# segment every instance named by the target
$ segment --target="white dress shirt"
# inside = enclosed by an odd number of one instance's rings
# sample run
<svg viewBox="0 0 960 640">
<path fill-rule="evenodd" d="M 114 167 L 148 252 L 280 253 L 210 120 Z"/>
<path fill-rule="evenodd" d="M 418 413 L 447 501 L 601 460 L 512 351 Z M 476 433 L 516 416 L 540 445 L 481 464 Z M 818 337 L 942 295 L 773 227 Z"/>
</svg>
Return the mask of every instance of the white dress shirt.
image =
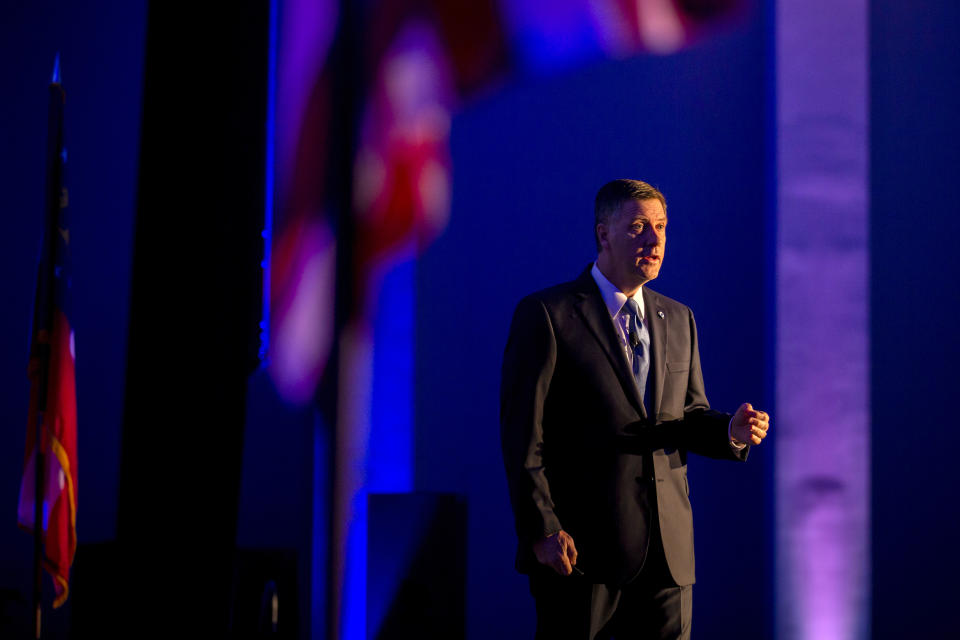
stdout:
<svg viewBox="0 0 960 640">
<path fill-rule="evenodd" d="M 590 272 L 598 286 L 603 299 L 621 342 L 622 350 L 629 364 L 632 368 L 635 353 L 629 342 L 629 321 L 630 315 L 629 310 L 625 308 L 628 297 L 606 278 L 595 262 Z M 645 320 L 645 310 L 641 287 L 632 297 L 639 305 L 641 322 Z"/>
</svg>

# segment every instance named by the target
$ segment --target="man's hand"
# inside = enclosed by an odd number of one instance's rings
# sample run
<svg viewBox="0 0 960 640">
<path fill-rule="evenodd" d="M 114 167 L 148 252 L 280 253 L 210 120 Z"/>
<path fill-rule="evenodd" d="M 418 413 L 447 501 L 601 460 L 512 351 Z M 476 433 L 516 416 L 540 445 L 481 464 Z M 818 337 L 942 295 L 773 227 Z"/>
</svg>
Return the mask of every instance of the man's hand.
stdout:
<svg viewBox="0 0 960 640">
<path fill-rule="evenodd" d="M 757 445 L 766 437 L 769 426 L 769 417 L 766 412 L 753 409 L 751 403 L 744 403 L 738 409 L 731 422 L 730 429 L 730 436 L 738 442 Z"/>
<path fill-rule="evenodd" d="M 542 538 L 533 544 L 533 549 L 539 562 L 554 569 L 559 575 L 568 576 L 572 573 L 577 560 L 577 553 L 572 536 L 561 529 L 558 533 Z"/>
</svg>

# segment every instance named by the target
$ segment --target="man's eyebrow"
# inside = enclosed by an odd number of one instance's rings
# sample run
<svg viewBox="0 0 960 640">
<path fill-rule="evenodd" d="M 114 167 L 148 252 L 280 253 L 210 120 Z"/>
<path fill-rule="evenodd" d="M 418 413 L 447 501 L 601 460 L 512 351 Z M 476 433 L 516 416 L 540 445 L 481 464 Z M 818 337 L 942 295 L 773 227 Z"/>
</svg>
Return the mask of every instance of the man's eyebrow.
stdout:
<svg viewBox="0 0 960 640">
<path fill-rule="evenodd" d="M 657 221 L 661 221 L 665 222 L 669 219 L 665 214 L 661 216 L 655 214 L 652 217 L 649 213 L 640 212 L 635 215 L 632 219 L 633 222 L 642 221 L 653 221 L 655 217 Z"/>
</svg>

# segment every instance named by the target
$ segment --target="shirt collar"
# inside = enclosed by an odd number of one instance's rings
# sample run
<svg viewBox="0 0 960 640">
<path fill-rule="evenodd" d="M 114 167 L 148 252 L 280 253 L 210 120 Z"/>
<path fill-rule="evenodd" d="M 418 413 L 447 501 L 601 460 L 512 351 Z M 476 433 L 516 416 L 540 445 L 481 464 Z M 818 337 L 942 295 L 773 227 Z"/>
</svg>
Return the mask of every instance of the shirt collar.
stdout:
<svg viewBox="0 0 960 640">
<path fill-rule="evenodd" d="M 599 269 L 595 261 L 591 270 L 591 274 L 598 286 L 602 297 L 607 308 L 611 318 L 616 318 L 627 300 L 627 296 L 622 292 L 612 283 L 607 278 Z M 641 320 L 645 318 L 645 310 L 641 286 L 632 297 L 639 305 Z"/>
</svg>

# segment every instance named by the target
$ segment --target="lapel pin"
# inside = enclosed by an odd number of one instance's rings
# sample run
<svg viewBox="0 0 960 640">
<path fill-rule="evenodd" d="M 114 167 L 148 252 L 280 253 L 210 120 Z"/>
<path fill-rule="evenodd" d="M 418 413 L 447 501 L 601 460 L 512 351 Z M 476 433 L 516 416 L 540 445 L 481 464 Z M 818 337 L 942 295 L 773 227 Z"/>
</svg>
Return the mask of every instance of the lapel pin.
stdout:
<svg viewBox="0 0 960 640">
<path fill-rule="evenodd" d="M 665 315 L 663 311 L 661 310 L 657 312 L 658 317 L 662 319 L 666 318 L 665 317 Z"/>
</svg>

